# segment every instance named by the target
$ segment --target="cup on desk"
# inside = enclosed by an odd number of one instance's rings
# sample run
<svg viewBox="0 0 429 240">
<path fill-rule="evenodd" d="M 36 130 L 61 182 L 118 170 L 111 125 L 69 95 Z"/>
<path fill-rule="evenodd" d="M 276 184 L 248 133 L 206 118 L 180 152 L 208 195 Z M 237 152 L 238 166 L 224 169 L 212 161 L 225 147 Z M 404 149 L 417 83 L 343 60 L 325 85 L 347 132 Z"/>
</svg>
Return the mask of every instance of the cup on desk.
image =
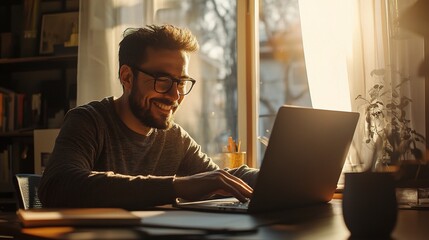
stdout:
<svg viewBox="0 0 429 240">
<path fill-rule="evenodd" d="M 222 167 L 227 168 L 235 168 L 239 167 L 244 164 L 245 164 L 246 156 L 246 152 L 228 152 L 224 153 L 223 163 L 225 165 Z"/>
<path fill-rule="evenodd" d="M 351 238 L 365 239 L 369 237 L 389 238 L 396 224 L 397 216 L 397 205 L 394 178 L 392 174 L 385 172 L 351 172 L 345 174 L 345 184 L 343 194 L 342 207 L 344 220 L 347 227 L 351 233 Z"/>
</svg>

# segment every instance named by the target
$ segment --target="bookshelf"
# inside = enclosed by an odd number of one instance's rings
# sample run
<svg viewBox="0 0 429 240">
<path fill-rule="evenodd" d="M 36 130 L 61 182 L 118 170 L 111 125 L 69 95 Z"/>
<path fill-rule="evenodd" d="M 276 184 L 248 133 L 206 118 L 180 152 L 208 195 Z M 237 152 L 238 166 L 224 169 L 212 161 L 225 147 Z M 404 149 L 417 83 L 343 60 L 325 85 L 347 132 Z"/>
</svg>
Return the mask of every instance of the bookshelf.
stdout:
<svg viewBox="0 0 429 240">
<path fill-rule="evenodd" d="M 12 182 L 12 177 L 17 173 L 34 173 L 35 166 L 34 162 L 35 158 L 34 153 L 34 129 L 57 128 L 58 126 L 51 127 L 47 122 L 47 117 L 38 124 L 33 126 L 25 126 L 22 128 L 13 128 L 13 130 L 4 130 L 0 131 L 0 168 L 3 169 L 0 173 L 0 211 L 15 208 L 14 193 Z M 57 81 L 62 82 L 61 86 L 73 91 L 77 91 L 72 86 L 76 84 L 75 81 L 68 81 L 70 73 L 75 79 L 77 64 L 77 54 L 72 55 L 56 56 L 47 56 L 4 59 L 0 59 L 0 70 L 1 74 L 0 87 L 5 88 L 15 93 L 29 91 L 35 91 L 40 90 L 44 92 L 42 88 L 43 84 L 43 76 L 32 83 L 32 79 L 25 79 L 24 84 L 15 84 L 15 79 L 18 83 L 23 80 L 14 78 L 12 74 L 26 72 L 31 75 L 37 76 L 38 72 L 46 72 L 54 71 L 60 77 Z M 63 100 L 57 100 L 66 104 L 62 106 L 63 112 L 60 117 L 71 107 L 68 103 L 74 99 L 75 95 L 68 90 L 68 94 L 65 94 Z M 46 115 L 47 109 L 42 109 L 41 112 Z M 45 106 L 50 105 L 46 101 Z M 33 85 L 27 88 L 26 85 Z M 67 90 L 61 91 L 67 93 Z"/>
<path fill-rule="evenodd" d="M 16 1 L 7 1 L 0 4 L 0 47 L 0 110 L 0 211 L 15 211 L 16 207 L 13 180 L 14 175 L 18 173 L 35 173 L 35 131 L 40 132 L 59 128 L 62 122 L 65 113 L 74 106 L 76 99 L 76 85 L 78 50 L 76 45 L 71 51 L 65 52 L 40 53 L 39 48 L 41 21 L 43 15 L 52 13 L 71 12 L 79 11 L 79 0 L 20 0 Z M 34 20 L 38 24 L 31 24 L 37 33 L 36 42 L 30 43 L 22 40 L 25 29 L 24 19 Z M 35 15 L 30 18 L 25 15 L 25 4 L 36 3 L 39 10 Z M 2 43 L 4 34 L 12 35 L 11 51 L 5 53 Z M 29 50 L 27 44 L 33 45 L 32 51 L 23 53 L 23 49 Z M 14 105 L 10 105 L 11 99 L 15 99 Z M 18 102 L 18 95 L 22 98 Z"/>
</svg>

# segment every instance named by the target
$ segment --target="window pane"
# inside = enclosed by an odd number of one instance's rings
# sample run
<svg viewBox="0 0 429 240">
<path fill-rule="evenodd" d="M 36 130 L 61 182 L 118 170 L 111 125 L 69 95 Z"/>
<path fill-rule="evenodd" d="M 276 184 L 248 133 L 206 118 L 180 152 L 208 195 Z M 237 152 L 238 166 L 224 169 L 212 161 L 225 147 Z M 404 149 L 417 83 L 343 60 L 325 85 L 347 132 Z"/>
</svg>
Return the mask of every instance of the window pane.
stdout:
<svg viewBox="0 0 429 240">
<path fill-rule="evenodd" d="M 188 28 L 197 36 L 200 46 L 200 51 L 191 57 L 189 75 L 197 81 L 190 94 L 188 94 L 176 116 L 176 122 L 180 123 L 198 143 L 202 145 L 203 151 L 214 157 L 221 152 L 227 141 L 228 136 L 237 137 L 237 72 L 236 49 L 236 1 L 228 0 L 215 0 L 211 1 L 201 0 L 175 0 L 171 1 L 164 1 L 162 6 L 158 2 L 154 23 L 168 23 Z"/>
<path fill-rule="evenodd" d="M 311 102 L 308 85 L 304 59 L 300 21 L 298 0 L 262 0 L 260 8 L 259 35 L 260 35 L 260 85 L 259 114 L 259 138 L 269 138 L 277 111 L 280 106 L 285 104 L 303 106 L 311 106 Z M 261 160 L 265 150 L 264 144 L 258 144 L 259 154 L 258 160 Z"/>
</svg>

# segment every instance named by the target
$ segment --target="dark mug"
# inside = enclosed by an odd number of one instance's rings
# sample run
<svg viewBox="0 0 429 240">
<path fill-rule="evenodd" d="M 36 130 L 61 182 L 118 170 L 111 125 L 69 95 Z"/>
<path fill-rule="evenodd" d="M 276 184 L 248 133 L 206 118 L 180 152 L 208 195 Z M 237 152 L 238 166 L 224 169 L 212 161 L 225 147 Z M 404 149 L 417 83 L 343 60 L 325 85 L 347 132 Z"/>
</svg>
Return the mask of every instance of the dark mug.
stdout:
<svg viewBox="0 0 429 240">
<path fill-rule="evenodd" d="M 347 227 L 351 233 L 351 238 L 363 239 L 370 238 L 389 238 L 396 224 L 397 216 L 397 206 L 394 177 L 392 173 L 382 172 L 351 172 L 345 174 L 345 184 L 343 194 L 342 207 L 344 220 Z"/>
</svg>

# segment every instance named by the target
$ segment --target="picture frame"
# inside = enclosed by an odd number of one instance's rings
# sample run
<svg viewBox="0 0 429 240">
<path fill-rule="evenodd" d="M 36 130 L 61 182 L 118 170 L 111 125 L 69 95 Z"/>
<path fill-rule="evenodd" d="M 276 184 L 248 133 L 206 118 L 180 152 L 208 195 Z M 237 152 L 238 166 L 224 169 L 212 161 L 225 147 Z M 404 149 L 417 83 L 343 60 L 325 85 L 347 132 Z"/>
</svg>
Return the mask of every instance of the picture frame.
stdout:
<svg viewBox="0 0 429 240">
<path fill-rule="evenodd" d="M 53 54 L 56 46 L 65 47 L 70 47 L 77 46 L 78 36 L 79 16 L 79 12 L 63 12 L 43 14 L 41 19 L 40 38 L 39 53 L 40 55 Z"/>
<path fill-rule="evenodd" d="M 34 173 L 38 174 L 42 174 L 49 159 L 49 157 L 53 150 L 55 143 L 55 141 L 59 133 L 60 129 L 35 129 L 33 134 L 34 150 Z"/>
</svg>

